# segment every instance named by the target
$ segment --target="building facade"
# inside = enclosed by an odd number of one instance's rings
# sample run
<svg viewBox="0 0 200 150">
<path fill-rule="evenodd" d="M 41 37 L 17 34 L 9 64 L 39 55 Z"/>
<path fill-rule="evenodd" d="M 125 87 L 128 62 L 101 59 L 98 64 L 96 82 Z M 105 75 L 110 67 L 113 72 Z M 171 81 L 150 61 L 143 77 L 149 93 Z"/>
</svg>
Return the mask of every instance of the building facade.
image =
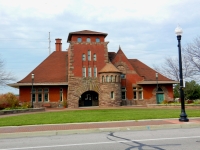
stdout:
<svg viewBox="0 0 200 150">
<path fill-rule="evenodd" d="M 21 102 L 33 102 L 35 107 L 41 107 L 48 104 L 51 107 L 58 107 L 66 100 L 69 108 L 75 108 L 88 106 L 93 106 L 108 107 L 126 105 L 141 105 L 161 103 L 164 100 L 173 100 L 173 84 L 178 82 L 169 79 L 160 74 L 159 74 L 157 80 L 155 75 L 157 71 L 155 71 L 137 59 L 128 59 L 120 47 L 117 53 L 113 52 L 108 52 L 108 44 L 105 40 L 107 33 L 98 32 L 86 30 L 69 33 L 67 41 L 70 45 L 66 51 L 62 51 L 62 46 L 61 39 L 56 39 L 55 48 L 56 50 L 50 55 L 40 64 L 23 79 L 17 83 L 9 84 L 11 86 L 20 89 L 19 98 Z M 34 74 L 34 79 L 33 81 L 30 74 Z"/>
</svg>

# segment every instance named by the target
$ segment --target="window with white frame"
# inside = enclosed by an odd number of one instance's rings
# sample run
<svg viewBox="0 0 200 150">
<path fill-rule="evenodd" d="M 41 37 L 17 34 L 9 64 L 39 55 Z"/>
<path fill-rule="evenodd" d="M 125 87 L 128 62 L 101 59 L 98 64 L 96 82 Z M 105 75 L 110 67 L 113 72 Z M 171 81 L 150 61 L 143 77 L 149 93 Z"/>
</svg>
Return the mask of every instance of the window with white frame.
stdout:
<svg viewBox="0 0 200 150">
<path fill-rule="evenodd" d="M 48 102 L 49 100 L 49 90 L 50 89 L 46 88 L 44 90 L 44 102 Z"/>
<path fill-rule="evenodd" d="M 63 90 L 64 89 L 60 88 L 60 101 L 63 101 Z"/>
<path fill-rule="evenodd" d="M 32 102 L 35 102 L 36 100 L 36 89 L 32 89 L 31 94 L 31 98 Z"/>
<path fill-rule="evenodd" d="M 97 60 L 96 55 L 95 53 L 93 56 L 93 60 L 96 61 Z"/>
<path fill-rule="evenodd" d="M 122 87 L 121 89 L 122 93 L 121 91 L 122 99 L 122 100 L 126 100 L 126 87 Z"/>
<path fill-rule="evenodd" d="M 38 102 L 42 102 L 42 89 L 38 89 Z"/>
<path fill-rule="evenodd" d="M 82 61 L 86 61 L 86 57 L 85 54 L 82 54 Z"/>
<path fill-rule="evenodd" d="M 88 61 L 91 61 L 91 52 L 92 51 L 88 50 Z"/>
<path fill-rule="evenodd" d="M 86 68 L 84 66 L 82 69 L 82 77 L 86 77 Z"/>
<path fill-rule="evenodd" d="M 142 100 L 143 98 L 143 88 L 141 87 L 133 87 L 133 99 L 136 100 Z"/>
<path fill-rule="evenodd" d="M 95 66 L 93 72 L 94 70 L 94 77 L 97 77 L 97 68 Z"/>
<path fill-rule="evenodd" d="M 91 69 L 92 68 L 88 67 L 88 77 L 91 77 Z"/>
</svg>

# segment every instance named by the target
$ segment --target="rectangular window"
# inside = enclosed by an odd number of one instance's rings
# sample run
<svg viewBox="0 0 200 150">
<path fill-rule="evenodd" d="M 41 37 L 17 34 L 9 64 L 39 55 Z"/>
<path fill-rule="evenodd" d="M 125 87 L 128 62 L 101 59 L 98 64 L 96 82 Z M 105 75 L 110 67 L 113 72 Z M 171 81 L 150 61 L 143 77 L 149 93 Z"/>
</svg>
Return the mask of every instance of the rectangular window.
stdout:
<svg viewBox="0 0 200 150">
<path fill-rule="evenodd" d="M 98 68 L 94 67 L 94 77 L 97 77 L 97 69 Z"/>
<path fill-rule="evenodd" d="M 122 91 L 122 100 L 126 100 L 126 92 L 124 91 Z"/>
<path fill-rule="evenodd" d="M 92 68 L 88 67 L 88 77 L 91 77 L 91 69 Z"/>
<path fill-rule="evenodd" d="M 60 92 L 60 101 L 63 101 L 63 89 L 61 87 Z"/>
<path fill-rule="evenodd" d="M 96 61 L 97 59 L 96 58 L 96 54 L 93 55 L 93 60 Z"/>
<path fill-rule="evenodd" d="M 77 40 L 77 42 L 82 42 L 82 41 L 81 37 L 78 37 Z"/>
<path fill-rule="evenodd" d="M 91 61 L 91 52 L 92 51 L 88 50 L 88 61 Z"/>
<path fill-rule="evenodd" d="M 49 101 L 49 89 L 45 88 L 44 91 L 44 101 L 47 102 Z"/>
<path fill-rule="evenodd" d="M 31 97 L 32 102 L 35 102 L 36 100 L 36 89 L 32 89 L 31 94 L 32 92 Z"/>
<path fill-rule="evenodd" d="M 125 79 L 126 77 L 126 75 L 125 74 L 121 74 L 121 79 Z"/>
<path fill-rule="evenodd" d="M 82 54 L 82 61 L 86 61 L 86 59 L 85 54 Z"/>
<path fill-rule="evenodd" d="M 136 100 L 142 100 L 143 98 L 143 88 L 141 87 L 133 87 L 133 99 Z"/>
<path fill-rule="evenodd" d="M 84 66 L 82 69 L 82 77 L 86 77 L 86 68 Z"/>
<path fill-rule="evenodd" d="M 111 99 L 114 99 L 114 93 L 115 92 L 111 91 Z"/>
<path fill-rule="evenodd" d="M 98 38 L 96 38 L 96 42 L 100 42 L 100 39 Z"/>
<path fill-rule="evenodd" d="M 126 87 L 122 87 L 121 89 L 122 91 L 121 95 L 122 93 L 122 100 L 126 100 Z"/>
<path fill-rule="evenodd" d="M 38 89 L 38 102 L 42 102 L 42 89 Z"/>
</svg>

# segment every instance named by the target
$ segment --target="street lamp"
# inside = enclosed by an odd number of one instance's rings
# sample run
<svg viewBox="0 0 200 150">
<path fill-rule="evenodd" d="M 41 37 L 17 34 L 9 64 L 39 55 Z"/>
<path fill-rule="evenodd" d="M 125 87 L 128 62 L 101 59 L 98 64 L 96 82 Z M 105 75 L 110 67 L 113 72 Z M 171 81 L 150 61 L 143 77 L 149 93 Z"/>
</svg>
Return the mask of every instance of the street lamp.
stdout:
<svg viewBox="0 0 200 150">
<path fill-rule="evenodd" d="M 33 91 L 34 93 L 33 88 L 34 76 L 33 72 L 31 75 L 32 81 L 32 94 L 31 98 L 32 106 L 30 107 L 34 108 L 33 101 Z"/>
<path fill-rule="evenodd" d="M 175 30 L 175 32 L 177 36 L 178 43 L 179 59 L 179 68 L 180 84 L 180 90 L 181 106 L 181 112 L 179 120 L 181 122 L 187 122 L 190 120 L 187 117 L 187 115 L 185 111 L 185 102 L 184 98 L 183 83 L 183 79 L 182 68 L 182 64 L 181 49 L 181 36 L 183 32 L 181 27 L 180 29 L 180 26 L 176 26 L 178 27 Z"/>
<path fill-rule="evenodd" d="M 157 95 L 158 91 L 158 73 L 156 71 L 156 79 L 157 83 L 156 94 L 156 98 L 158 104 L 158 99 Z"/>
</svg>

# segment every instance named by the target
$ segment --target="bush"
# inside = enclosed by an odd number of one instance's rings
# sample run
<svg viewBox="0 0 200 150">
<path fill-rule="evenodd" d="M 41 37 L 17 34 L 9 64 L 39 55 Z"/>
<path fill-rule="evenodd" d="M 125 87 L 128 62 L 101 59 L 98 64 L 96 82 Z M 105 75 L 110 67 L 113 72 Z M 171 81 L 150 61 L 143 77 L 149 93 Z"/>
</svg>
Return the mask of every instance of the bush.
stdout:
<svg viewBox="0 0 200 150">
<path fill-rule="evenodd" d="M 0 97 L 0 110 L 3 109 L 8 108 L 12 108 L 12 109 L 19 106 L 19 100 L 17 96 L 12 93 L 8 93 L 4 94 L 1 94 Z"/>
</svg>

